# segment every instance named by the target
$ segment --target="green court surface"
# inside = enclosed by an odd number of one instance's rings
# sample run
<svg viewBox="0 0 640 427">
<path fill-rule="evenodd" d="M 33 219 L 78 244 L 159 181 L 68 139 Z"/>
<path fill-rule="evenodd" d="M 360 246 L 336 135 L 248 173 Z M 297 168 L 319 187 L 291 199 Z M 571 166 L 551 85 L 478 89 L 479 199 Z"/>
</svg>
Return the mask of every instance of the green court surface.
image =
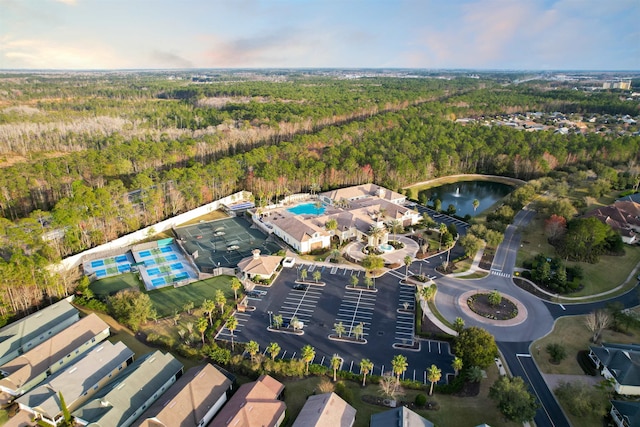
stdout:
<svg viewBox="0 0 640 427">
<path fill-rule="evenodd" d="M 116 293 L 121 290 L 133 288 L 136 289 L 140 289 L 141 283 L 136 274 L 132 273 L 125 273 L 116 276 L 104 278 L 91 283 L 89 287 L 94 293 L 97 298 L 103 298 Z"/>
<path fill-rule="evenodd" d="M 231 276 L 218 276 L 208 279 L 192 283 L 188 285 L 177 288 L 167 287 L 147 292 L 157 312 L 159 318 L 162 318 L 174 315 L 176 310 L 183 312 L 183 306 L 188 302 L 193 302 L 195 307 L 199 307 L 205 299 L 215 300 L 215 290 L 222 289 L 228 299 L 232 299 L 234 294 L 230 287 Z"/>
<path fill-rule="evenodd" d="M 119 274 L 118 273 L 118 269 L 115 267 L 110 267 L 106 269 L 106 273 L 109 275 Z"/>
<path fill-rule="evenodd" d="M 105 265 L 109 265 L 114 264 L 116 263 L 115 259 L 112 257 L 104 259 L 104 261 Z"/>
</svg>

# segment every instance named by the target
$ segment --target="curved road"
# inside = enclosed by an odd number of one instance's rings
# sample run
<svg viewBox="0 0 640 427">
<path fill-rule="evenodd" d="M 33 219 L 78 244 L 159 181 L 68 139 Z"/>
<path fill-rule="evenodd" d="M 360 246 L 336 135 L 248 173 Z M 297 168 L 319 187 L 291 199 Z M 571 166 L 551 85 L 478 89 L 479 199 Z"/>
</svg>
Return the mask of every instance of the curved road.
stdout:
<svg viewBox="0 0 640 427">
<path fill-rule="evenodd" d="M 499 348 L 512 374 L 523 378 L 530 386 L 542 406 L 537 412 L 534 420 L 538 427 L 553 426 L 570 426 L 569 422 L 546 384 L 529 351 L 532 341 L 544 336 L 552 330 L 555 319 L 562 316 L 584 314 L 603 307 L 610 301 L 622 301 L 626 308 L 639 304 L 638 292 L 634 289 L 620 296 L 604 301 L 593 303 L 569 304 L 556 304 L 541 300 L 516 286 L 511 279 L 516 261 L 516 256 L 520 243 L 519 228 L 528 224 L 535 217 L 535 212 L 524 208 L 515 216 L 513 224 L 507 227 L 503 241 L 497 249 L 489 276 L 481 279 L 459 279 L 443 276 L 435 271 L 436 264 L 422 264 L 438 276 L 438 291 L 435 303 L 441 314 L 448 319 L 463 318 L 466 326 L 479 326 L 487 330 L 495 336 Z M 495 324 L 471 316 L 459 299 L 463 293 L 475 290 L 495 290 L 519 300 L 527 311 L 527 316 L 521 323 L 509 326 Z M 451 220 L 443 216 L 436 219 L 441 222 L 447 222 Z M 463 235 L 467 228 L 458 226 Z"/>
</svg>

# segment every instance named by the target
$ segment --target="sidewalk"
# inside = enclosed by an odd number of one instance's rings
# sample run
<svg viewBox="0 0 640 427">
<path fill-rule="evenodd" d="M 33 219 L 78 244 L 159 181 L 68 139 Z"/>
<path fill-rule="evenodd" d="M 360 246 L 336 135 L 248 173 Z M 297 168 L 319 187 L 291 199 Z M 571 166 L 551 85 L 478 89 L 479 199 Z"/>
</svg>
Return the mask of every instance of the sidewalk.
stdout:
<svg viewBox="0 0 640 427">
<path fill-rule="evenodd" d="M 473 260 L 469 269 L 463 272 L 457 273 L 448 274 L 447 277 L 461 277 L 471 275 L 478 271 L 486 271 L 479 268 L 479 265 L 482 258 L 485 246 L 478 250 Z"/>
</svg>

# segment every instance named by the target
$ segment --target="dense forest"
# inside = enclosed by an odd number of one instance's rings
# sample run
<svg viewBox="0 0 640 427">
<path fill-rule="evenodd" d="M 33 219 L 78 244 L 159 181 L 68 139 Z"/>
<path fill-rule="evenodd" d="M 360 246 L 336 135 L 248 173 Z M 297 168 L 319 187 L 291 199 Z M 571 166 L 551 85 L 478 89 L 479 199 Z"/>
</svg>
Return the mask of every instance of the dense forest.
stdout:
<svg viewBox="0 0 640 427">
<path fill-rule="evenodd" d="M 456 173 L 484 173 L 510 176 L 526 180 L 544 176 L 555 170 L 590 169 L 614 179 L 639 161 L 640 137 L 630 132 L 598 132 L 562 134 L 553 131 L 525 132 L 504 126 L 456 123 L 455 117 L 483 117 L 534 111 L 638 117 L 638 103 L 612 91 L 590 92 L 534 81 L 519 85 L 505 84 L 504 77 L 472 79 L 462 76 L 406 78 L 376 76 L 350 79 L 311 73 L 265 74 L 257 78 L 255 73 L 222 73 L 203 79 L 159 73 L 6 74 L 0 76 L 0 269 L 4 281 L 0 287 L 0 315 L 23 309 L 43 295 L 53 297 L 66 294 L 71 283 L 54 276 L 44 267 L 52 262 L 241 189 L 252 191 L 258 205 L 313 187 L 324 189 L 372 181 L 397 190 L 413 182 Z"/>
</svg>

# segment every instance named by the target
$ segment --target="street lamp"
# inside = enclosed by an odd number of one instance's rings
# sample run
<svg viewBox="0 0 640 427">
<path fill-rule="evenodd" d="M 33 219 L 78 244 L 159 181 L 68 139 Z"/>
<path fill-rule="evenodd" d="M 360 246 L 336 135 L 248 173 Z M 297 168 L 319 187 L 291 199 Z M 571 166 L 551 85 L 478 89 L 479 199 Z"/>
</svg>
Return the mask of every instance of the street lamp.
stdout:
<svg viewBox="0 0 640 427">
<path fill-rule="evenodd" d="M 270 329 L 272 326 L 272 313 L 274 312 L 270 311 L 267 311 L 267 312 L 269 316 L 269 321 Z"/>
</svg>

